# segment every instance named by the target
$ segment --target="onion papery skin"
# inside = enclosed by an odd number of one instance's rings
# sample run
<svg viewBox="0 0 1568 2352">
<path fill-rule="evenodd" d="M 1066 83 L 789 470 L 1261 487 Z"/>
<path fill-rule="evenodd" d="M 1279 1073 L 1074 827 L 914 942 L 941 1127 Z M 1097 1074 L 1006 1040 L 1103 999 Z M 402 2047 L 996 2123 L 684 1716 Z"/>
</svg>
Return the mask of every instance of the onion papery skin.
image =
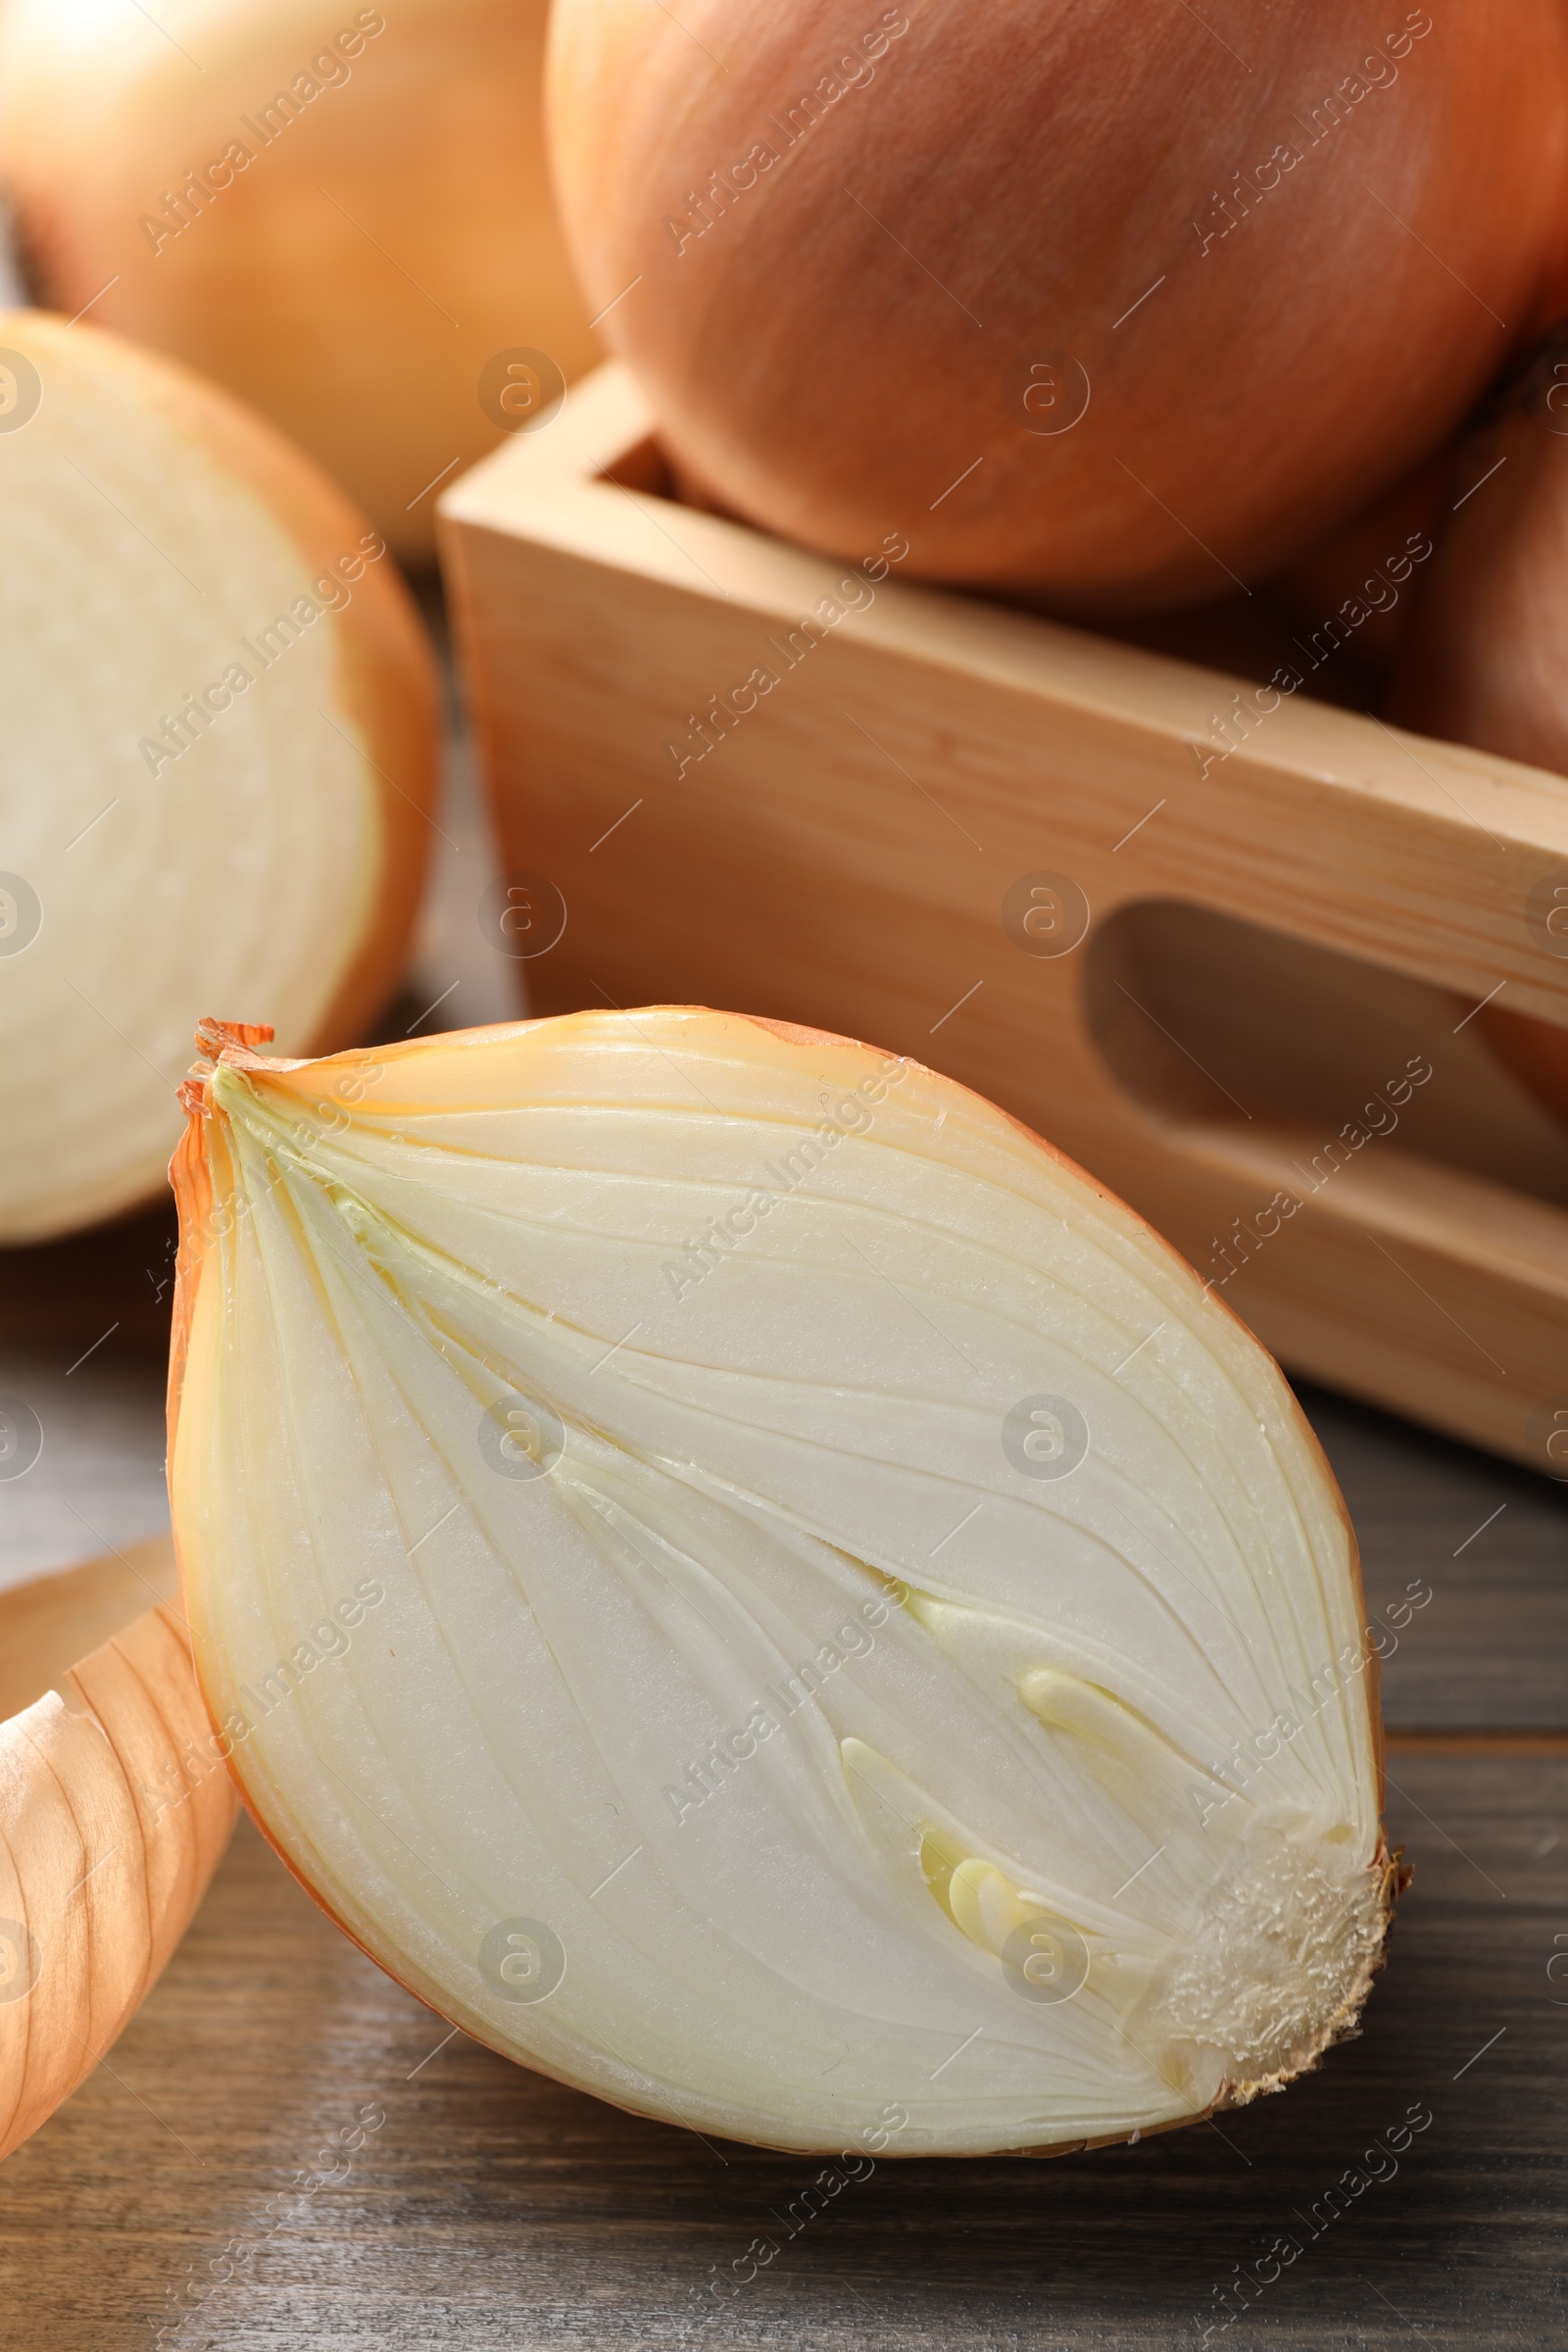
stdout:
<svg viewBox="0 0 1568 2352">
<path fill-rule="evenodd" d="M 1351 628 L 1356 657 L 1377 676 L 1390 676 L 1420 596 L 1424 564 L 1432 558 L 1447 506 L 1454 451 L 1446 449 L 1414 476 L 1377 498 L 1371 507 L 1317 546 L 1270 586 L 1305 638 L 1328 625 L 1337 639 Z"/>
<path fill-rule="evenodd" d="M 0 1595 L 8 1681 L 36 1656 L 40 1674 L 59 1680 L 0 1725 L 0 2160 L 42 2126 L 115 2040 L 170 1959 L 204 1892 L 233 1826 L 238 1802 L 207 1720 L 178 1610 L 167 1604 L 147 1609 L 66 1672 L 52 1656 L 75 1610 L 88 1620 L 100 1613 L 94 1583 L 113 1582 L 122 1565 L 117 1557 Z M 64 1611 L 52 1606 L 57 1587 L 68 1598 Z"/>
<path fill-rule="evenodd" d="M 1379 1961 L 1394 1875 L 1380 1828 L 1381 1742 L 1352 1535 L 1317 1446 L 1271 1359 L 1140 1219 L 1002 1112 L 918 1065 L 832 1036 L 697 1009 L 657 1008 L 514 1025 L 307 1063 L 263 1059 L 255 1032 L 205 1025 L 174 1174 L 183 1229 L 171 1396 L 171 1500 L 199 1674 L 249 1808 L 322 1907 L 414 1993 L 505 2054 L 641 2113 L 781 2148 L 956 2154 L 1073 2146 L 1168 2127 L 1282 2084 L 1350 2024 Z"/>
<path fill-rule="evenodd" d="M 191 1028 L 214 988 L 267 991 L 290 1048 L 318 1052 L 355 1040 L 398 986 L 418 903 L 438 782 L 437 687 L 428 637 L 381 538 L 317 468 L 260 417 L 174 365 L 80 323 L 19 311 L 0 315 L 0 370 L 35 408 L 0 436 L 0 526 L 9 554 L 0 587 L 0 694 L 8 716 L 0 760 L 0 1062 L 7 1072 L 6 1150 L 0 1161 L 0 1244 L 36 1242 L 134 1208 L 163 1190 Z"/>
<path fill-rule="evenodd" d="M 1568 328 L 1565 321 L 1454 455 L 1438 549 L 1401 648 L 1390 690 L 1389 714 L 1397 724 L 1550 770 L 1561 777 L 1568 808 Z M 1499 998 L 1474 1015 L 1498 1054 L 1542 1101 L 1568 1119 L 1568 1027 L 1520 1012 Z M 1568 891 L 1565 885 L 1553 906 L 1531 906 L 1536 943 L 1546 953 L 1568 956 Z"/>
<path fill-rule="evenodd" d="M 142 341 L 194 368 L 260 409 L 319 462 L 410 563 L 432 562 L 438 483 L 497 445 L 504 417 L 480 405 L 480 375 L 498 352 L 541 349 L 570 379 L 599 356 L 557 223 L 544 154 L 541 88 L 546 0 L 399 0 L 382 10 L 346 3 L 335 15 L 300 0 L 169 0 L 150 15 L 94 0 L 12 0 L 0 24 L 0 167 L 35 300 Z"/>
<path fill-rule="evenodd" d="M 1427 13 L 1359 0 L 1282 0 L 1234 36 L 1194 9 L 1068 0 L 938 0 L 852 20 L 818 0 L 761 20 L 740 0 L 697 0 L 675 20 L 654 0 L 563 0 L 553 20 L 548 110 L 563 215 L 591 307 L 644 386 L 676 467 L 714 501 L 782 535 L 852 558 L 902 531 L 920 575 L 1018 592 L 1078 612 L 1122 611 L 1226 595 L 1274 571 L 1443 445 L 1538 312 L 1563 252 L 1567 77 L 1561 11 L 1549 0 Z"/>
</svg>

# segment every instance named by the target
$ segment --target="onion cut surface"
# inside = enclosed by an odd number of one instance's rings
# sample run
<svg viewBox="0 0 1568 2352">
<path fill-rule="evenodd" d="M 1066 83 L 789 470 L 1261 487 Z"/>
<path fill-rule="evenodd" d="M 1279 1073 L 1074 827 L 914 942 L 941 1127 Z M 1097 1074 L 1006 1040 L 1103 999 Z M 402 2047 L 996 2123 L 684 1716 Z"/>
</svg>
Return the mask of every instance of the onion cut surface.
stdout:
<svg viewBox="0 0 1568 2352">
<path fill-rule="evenodd" d="M 136 1207 L 162 1190 L 192 1026 L 216 991 L 264 996 L 290 1047 L 316 1053 L 354 1039 L 396 987 L 416 914 L 437 786 L 436 682 L 427 637 L 380 538 L 323 476 L 260 418 L 175 366 L 82 324 L 16 311 L 0 317 L 0 1065 L 6 1072 L 5 1150 L 0 1158 L 0 1244 L 38 1241 Z"/>
<path fill-rule="evenodd" d="M 249 1805 L 296 1873 L 348 1933 L 416 1993 L 495 2049 L 636 2111 L 763 2144 L 823 2151 L 874 2132 L 893 2154 L 1049 2149 L 1155 2131 L 1278 2086 L 1351 2024 L 1379 1960 L 1395 1875 L 1380 1832 L 1380 1734 L 1352 1535 L 1314 1440 L 1272 1360 L 1147 1225 L 1001 1111 L 917 1064 L 823 1034 L 703 1010 L 663 1008 L 511 1025 L 300 1064 L 257 1055 L 267 1032 L 205 1024 L 174 1173 L 183 1230 L 172 1397 L 171 1493 L 199 1673 Z"/>
</svg>

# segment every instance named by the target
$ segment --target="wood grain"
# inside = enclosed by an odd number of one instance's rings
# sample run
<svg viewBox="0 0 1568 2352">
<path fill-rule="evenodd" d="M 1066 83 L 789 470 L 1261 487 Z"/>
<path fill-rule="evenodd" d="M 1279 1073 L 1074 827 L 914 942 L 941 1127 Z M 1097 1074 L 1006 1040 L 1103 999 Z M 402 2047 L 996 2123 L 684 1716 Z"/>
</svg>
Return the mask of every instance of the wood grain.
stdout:
<svg viewBox="0 0 1568 2352">
<path fill-rule="evenodd" d="M 1558 2227 L 1568 2186 L 1560 2125 L 1568 2072 L 1568 1988 L 1546 1973 L 1568 1931 L 1568 1761 L 1401 1759 L 1389 1814 L 1418 1863 L 1360 2038 L 1331 2054 L 1319 2075 L 1216 2125 L 1059 2162 L 882 2163 L 791 2235 L 787 2212 L 819 2168 L 637 2120 L 512 2066 L 447 2030 L 334 1932 L 246 1826 L 173 1964 L 104 2070 L 7 2167 L 0 2215 L 0 2308 L 25 2315 L 26 2352 L 162 2344 L 185 2352 L 442 2343 L 481 2352 L 576 2345 L 872 2348 L 1159 2347 L 1200 2336 L 1220 2286 L 1286 2232 L 1302 2248 L 1227 2333 L 1232 2345 L 1500 2347 L 1559 2340 Z M 384 2116 L 328 2184 L 318 2154 L 368 2113 Z M 1324 2197 L 1350 2167 L 1390 2172 L 1330 2222 Z M 732 2297 L 710 2293 L 759 2237 L 779 2249 Z M 1415 2109 L 1433 2120 L 1397 2158 L 1364 2156 Z"/>
<path fill-rule="evenodd" d="M 625 375 L 609 368 L 575 393 L 551 431 L 517 438 L 445 496 L 444 554 L 476 732 L 514 874 L 546 878 L 568 909 L 560 944 L 523 964 L 535 1010 L 696 1001 L 834 1028 L 929 1060 L 1013 1110 L 1107 1182 L 1218 1279 L 1220 1240 L 1285 1193 L 1299 1203 L 1227 1292 L 1268 1346 L 1298 1370 L 1544 1467 L 1553 1411 L 1568 1409 L 1568 1136 L 1462 1020 L 1499 987 L 1515 1008 L 1568 1025 L 1568 969 L 1531 932 L 1530 892 L 1568 869 L 1568 785 L 1544 771 L 1391 730 L 1299 693 L 1259 708 L 1240 680 L 984 603 L 865 576 L 657 495 L 647 412 Z M 1090 923 L 1071 952 L 1037 955 L 1007 922 L 1008 894 L 1043 873 L 1066 876 Z M 1415 1122 L 1347 1149 L 1344 1133 L 1413 1055 L 1432 1062 Z M 1190 919 L 1178 956 L 1149 933 L 1149 913 L 1178 901 Z M 1214 1064 L 1210 1044 L 1248 1066 L 1243 1083 Z M 842 617 L 800 628 L 826 596 Z M 736 694 L 760 664 L 775 683 Z"/>
</svg>

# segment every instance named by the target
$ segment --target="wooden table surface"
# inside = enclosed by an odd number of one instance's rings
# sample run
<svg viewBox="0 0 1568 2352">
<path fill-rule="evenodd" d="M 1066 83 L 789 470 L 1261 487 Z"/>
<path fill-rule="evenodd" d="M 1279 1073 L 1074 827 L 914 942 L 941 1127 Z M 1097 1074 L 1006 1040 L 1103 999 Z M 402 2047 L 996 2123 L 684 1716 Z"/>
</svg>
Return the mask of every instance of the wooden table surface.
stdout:
<svg viewBox="0 0 1568 2352">
<path fill-rule="evenodd" d="M 341 1938 L 244 1823 L 186 1941 L 136 2020 L 77 2095 L 0 2170 L 0 2342 L 21 2352 L 425 2345 L 515 2352 L 569 2345 L 1007 2348 L 1198 2345 L 1265 2346 L 1536 2347 L 1568 2342 L 1562 2272 L 1568 2091 L 1568 1490 L 1315 1392 L 1306 1396 L 1362 1534 L 1371 1612 L 1425 1591 L 1386 1667 L 1390 1828 L 1417 1864 L 1362 2034 L 1283 2097 L 1144 2144 L 1056 2161 L 882 2162 L 792 2235 L 784 2215 L 817 2168 L 644 2122 L 514 2068 L 448 2029 Z M 0 1283 L 0 1387 L 43 1384 L 61 1510 L 80 1508 L 108 1440 L 73 1357 L 112 1321 L 92 1377 L 119 1398 L 115 1454 L 89 1518 L 157 1472 L 159 1231 L 142 1225 L 5 1266 Z M 365 2118 L 378 2118 L 345 2174 L 323 2180 L 317 2151 Z M 716 2301 L 710 2281 L 762 2239 L 756 2278 Z M 1219 2297 L 1241 2266 L 1253 2284 L 1245 2317 Z"/>
</svg>

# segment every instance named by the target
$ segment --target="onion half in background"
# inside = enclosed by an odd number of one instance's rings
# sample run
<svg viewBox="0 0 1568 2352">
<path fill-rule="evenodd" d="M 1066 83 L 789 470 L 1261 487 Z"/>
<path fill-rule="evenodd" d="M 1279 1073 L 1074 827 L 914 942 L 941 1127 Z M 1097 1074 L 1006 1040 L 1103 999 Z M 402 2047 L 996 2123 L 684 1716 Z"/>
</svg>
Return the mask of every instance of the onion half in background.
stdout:
<svg viewBox="0 0 1568 2352">
<path fill-rule="evenodd" d="M 675 466 L 715 501 L 783 535 L 849 556 L 894 527 L 909 538 L 913 573 L 1032 594 L 1084 612 L 1147 609 L 1251 588 L 1357 513 L 1449 440 L 1501 362 L 1549 318 L 1562 290 L 1568 165 L 1568 55 L 1556 0 L 1477 0 L 1462 10 L 1390 8 L 1381 0 L 1279 0 L 1239 25 L 1143 0 L 935 0 L 850 17 L 821 0 L 760 14 L 745 0 L 560 0 L 552 25 L 549 118 L 564 217 L 591 308 L 643 385 Z"/>
<path fill-rule="evenodd" d="M 183 1227 L 170 1422 L 172 1509 L 201 1682 L 255 1817 L 324 1909 L 416 1995 L 503 2053 L 639 2112 L 767 2145 L 916 2154 L 1036 2150 L 1151 2132 L 1279 2087 L 1353 2023 L 1380 1958 L 1396 1878 L 1381 1831 L 1381 1734 L 1353 1538 L 1318 1447 L 1273 1361 L 1144 1222 L 999 1110 L 920 1066 L 828 1035 L 701 1010 L 660 1008 L 488 1029 L 303 1063 L 260 1058 L 255 1033 L 205 1023 L 175 1177 Z M 292 1645 L 337 1613 L 346 1635 L 330 1667 Z"/>
<path fill-rule="evenodd" d="M 395 988 L 416 906 L 437 777 L 436 699 L 429 641 L 382 542 L 333 487 L 265 423 L 182 370 L 111 338 L 37 314 L 0 313 L 0 1063 L 6 1071 L 6 1149 L 0 1160 L 0 1243 L 35 1242 L 136 1206 L 162 1190 L 192 1022 L 217 989 L 277 1005 L 280 1035 L 301 1049 L 350 1043 Z"/>
<path fill-rule="evenodd" d="M 116 0 L 12 0 L 0 20 L 0 181 L 11 203 L 35 299 L 168 352 L 255 405 L 325 466 L 406 560 L 432 560 L 434 478 L 477 460 L 517 417 L 481 402 L 481 375 L 495 356 L 526 346 L 544 353 L 568 379 L 598 356 L 557 225 L 544 158 L 540 93 L 546 0 L 399 0 L 326 10 L 303 0 L 163 0 L 153 13 Z"/>
</svg>

